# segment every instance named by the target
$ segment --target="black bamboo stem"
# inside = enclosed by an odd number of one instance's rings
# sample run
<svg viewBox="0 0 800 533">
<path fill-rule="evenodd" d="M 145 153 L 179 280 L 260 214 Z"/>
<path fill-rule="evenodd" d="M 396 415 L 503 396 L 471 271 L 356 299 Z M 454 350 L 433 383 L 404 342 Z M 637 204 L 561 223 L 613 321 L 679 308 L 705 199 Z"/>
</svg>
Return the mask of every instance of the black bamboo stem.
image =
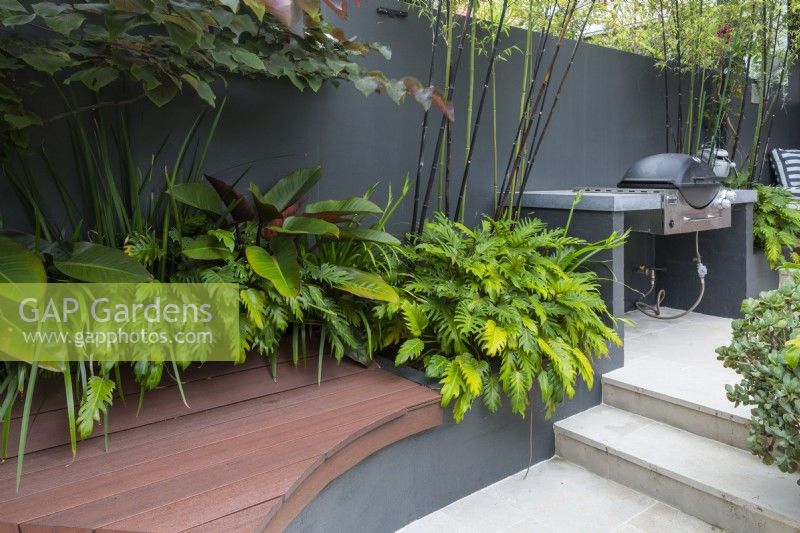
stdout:
<svg viewBox="0 0 800 533">
<path fill-rule="evenodd" d="M 659 0 L 660 19 L 662 34 L 662 40 L 664 60 L 664 68 L 663 72 L 664 80 L 665 117 L 665 152 L 670 152 L 670 147 L 671 124 L 669 98 L 669 91 L 668 64 L 669 60 L 668 55 L 666 28 L 664 16 L 664 9 L 663 0 Z"/>
<path fill-rule="evenodd" d="M 508 5 L 508 0 L 503 0 L 501 12 L 493 42 L 488 65 L 474 123 L 472 127 L 472 131 L 466 159 L 465 166 L 461 181 L 457 203 L 454 215 L 456 219 L 461 216 L 464 205 L 467 182 L 478 131 L 480 125 L 481 117 L 487 93 L 498 51 L 498 43 L 500 39 Z"/>
<path fill-rule="evenodd" d="M 420 198 L 421 174 L 424 163 L 423 159 L 426 142 L 429 109 L 424 111 L 422 122 L 418 160 L 416 172 L 411 232 L 415 233 L 417 216 Z M 435 62 L 437 43 L 439 39 L 440 23 L 442 1 L 438 0 L 438 4 L 435 19 L 434 26 L 432 30 L 431 53 L 431 58 L 427 82 L 427 87 L 431 86 L 435 69 Z"/>
<path fill-rule="evenodd" d="M 506 186 L 500 198 L 496 215 L 499 218 L 512 191 L 518 189 L 519 184 L 516 179 L 522 160 L 522 147 L 527 145 L 534 122 L 533 116 L 531 115 L 517 146 L 512 147 L 512 152 L 517 154 L 511 167 L 506 177 Z M 552 57 L 545 72 L 535 100 L 532 107 L 539 110 L 536 116 L 541 117 L 544 103 L 543 98 L 546 94 L 550 83 L 557 59 L 565 37 L 567 28 L 572 19 L 577 4 L 577 0 L 569 6 L 564 18 L 564 22 L 559 33 L 558 41 Z M 533 139 L 531 143 L 533 149 Z"/>
<path fill-rule="evenodd" d="M 550 36 L 551 27 L 554 16 L 557 10 L 557 3 L 553 3 L 545 28 L 541 32 L 539 46 L 532 73 L 527 90 L 522 112 L 519 119 L 512 147 L 504 174 L 495 208 L 496 212 L 496 216 L 499 216 L 500 208 L 502 202 L 506 195 L 506 191 L 509 186 L 508 182 L 510 170 L 520 148 L 519 143 L 523 128 L 527 126 L 530 118 L 530 107 L 532 98 L 542 61 L 546 51 L 546 44 Z"/>
<path fill-rule="evenodd" d="M 683 151 L 683 131 L 682 84 L 682 57 L 681 42 L 680 21 L 679 4 L 678 0 L 674 0 L 674 13 L 676 37 L 677 82 L 677 122 L 676 149 L 679 153 Z"/>
<path fill-rule="evenodd" d="M 455 83 L 462 55 L 464 39 L 469 30 L 469 24 L 473 5 L 476 0 L 471 0 L 468 4 L 468 6 L 461 35 L 459 39 L 459 44 L 456 59 L 451 65 L 449 76 L 447 95 L 452 101 Z M 423 202 L 416 229 L 417 234 L 421 234 L 428 212 L 433 185 L 436 179 L 436 175 L 438 168 L 438 157 L 435 157 L 430 172 Z M 445 137 L 448 126 L 448 118 L 443 114 L 441 121 L 434 154 L 439 154 L 443 138 Z M 445 198 L 449 195 L 449 191 L 445 191 Z"/>
<path fill-rule="evenodd" d="M 566 80 L 568 77 L 584 35 L 585 29 L 597 0 L 590 0 L 589 7 L 577 39 L 573 47 L 571 55 L 560 80 L 556 93 L 549 109 L 547 118 L 540 133 L 533 135 L 536 140 L 535 148 L 530 152 L 526 166 L 523 179 L 520 184 L 515 209 L 517 213 L 517 217 L 521 216 L 522 200 L 523 194 L 526 189 L 535 161 L 552 119 Z"/>
</svg>

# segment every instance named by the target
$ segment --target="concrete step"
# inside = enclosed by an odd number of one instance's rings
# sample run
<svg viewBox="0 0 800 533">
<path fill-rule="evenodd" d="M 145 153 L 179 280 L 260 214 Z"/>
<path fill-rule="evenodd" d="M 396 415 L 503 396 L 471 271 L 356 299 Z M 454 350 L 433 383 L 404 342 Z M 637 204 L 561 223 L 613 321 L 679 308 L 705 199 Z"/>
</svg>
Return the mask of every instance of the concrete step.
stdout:
<svg viewBox="0 0 800 533">
<path fill-rule="evenodd" d="M 749 432 L 750 411 L 748 407 L 742 406 L 737 407 L 726 398 L 724 384 L 738 382 L 740 378 L 732 371 L 723 367 L 721 363 L 685 365 L 654 357 L 641 357 L 631 361 L 627 366 L 603 375 L 603 400 L 606 404 L 635 413 L 738 448 L 747 449 L 746 442 Z"/>
<path fill-rule="evenodd" d="M 800 488 L 796 483 L 797 476 L 783 474 L 775 466 L 766 466 L 748 452 L 609 405 L 599 405 L 555 424 L 556 454 L 594 472 L 658 499 L 704 521 L 732 532 L 751 533 L 800 532 Z"/>
</svg>

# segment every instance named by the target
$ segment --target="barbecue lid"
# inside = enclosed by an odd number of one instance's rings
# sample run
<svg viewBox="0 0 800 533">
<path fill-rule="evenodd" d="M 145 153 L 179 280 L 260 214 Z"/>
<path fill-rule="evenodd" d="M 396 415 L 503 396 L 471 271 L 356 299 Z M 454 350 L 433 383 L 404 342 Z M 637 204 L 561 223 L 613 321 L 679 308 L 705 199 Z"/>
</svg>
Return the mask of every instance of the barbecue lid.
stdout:
<svg viewBox="0 0 800 533">
<path fill-rule="evenodd" d="M 713 201 L 719 190 L 723 178 L 716 176 L 710 166 L 702 162 L 697 158 L 685 154 L 665 153 L 646 157 L 638 161 L 627 171 L 617 186 L 621 188 L 644 188 L 677 189 L 688 203 L 696 209 L 704 208 Z"/>
</svg>

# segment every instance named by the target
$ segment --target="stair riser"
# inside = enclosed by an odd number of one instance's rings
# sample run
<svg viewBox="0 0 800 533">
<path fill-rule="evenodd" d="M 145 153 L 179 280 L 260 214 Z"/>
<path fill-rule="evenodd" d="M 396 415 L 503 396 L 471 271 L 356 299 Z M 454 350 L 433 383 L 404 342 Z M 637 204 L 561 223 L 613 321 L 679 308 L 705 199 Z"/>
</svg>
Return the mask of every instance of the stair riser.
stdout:
<svg viewBox="0 0 800 533">
<path fill-rule="evenodd" d="M 556 428 L 555 438 L 557 455 L 581 466 L 595 473 L 669 504 L 686 513 L 733 533 L 782 533 L 797 532 L 797 528 L 782 521 L 766 515 L 755 508 L 746 508 L 726 500 L 721 493 L 717 493 L 711 489 L 703 490 L 674 477 L 668 476 L 650 467 L 642 465 L 609 451 L 600 443 L 587 444 Z"/>
<path fill-rule="evenodd" d="M 749 432 L 748 423 L 738 419 L 734 420 L 723 413 L 712 414 L 695 408 L 665 400 L 648 394 L 622 387 L 610 382 L 603 382 L 603 400 L 606 404 L 643 416 L 659 421 L 695 434 L 739 448 L 748 450 L 746 443 Z"/>
</svg>

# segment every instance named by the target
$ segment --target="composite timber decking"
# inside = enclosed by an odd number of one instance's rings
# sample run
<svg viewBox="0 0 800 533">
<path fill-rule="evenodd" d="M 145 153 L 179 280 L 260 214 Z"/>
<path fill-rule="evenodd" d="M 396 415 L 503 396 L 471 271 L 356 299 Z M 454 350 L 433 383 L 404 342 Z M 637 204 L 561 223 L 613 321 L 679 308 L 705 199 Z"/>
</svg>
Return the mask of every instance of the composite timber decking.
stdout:
<svg viewBox="0 0 800 533">
<path fill-rule="evenodd" d="M 322 385 L 316 384 L 316 358 L 296 368 L 288 361 L 280 361 L 277 381 L 273 381 L 262 360 L 254 358 L 243 365 L 209 364 L 183 376 L 188 410 L 173 385 L 147 393 L 140 414 L 136 415 L 138 391 L 130 385 L 124 403 L 116 396 L 109 418 L 108 452 L 104 450 L 102 433 L 97 429 L 93 438 L 78 443 L 78 453 L 73 459 L 68 438 L 63 393 L 52 394 L 42 402 L 31 428 L 20 489 L 15 491 L 16 458 L 0 463 L 0 532 L 157 531 L 281 531 L 328 482 L 381 448 L 442 423 L 438 393 L 375 367 L 365 368 L 349 361 L 325 363 Z M 12 430 L 11 443 L 19 438 Z"/>
</svg>

